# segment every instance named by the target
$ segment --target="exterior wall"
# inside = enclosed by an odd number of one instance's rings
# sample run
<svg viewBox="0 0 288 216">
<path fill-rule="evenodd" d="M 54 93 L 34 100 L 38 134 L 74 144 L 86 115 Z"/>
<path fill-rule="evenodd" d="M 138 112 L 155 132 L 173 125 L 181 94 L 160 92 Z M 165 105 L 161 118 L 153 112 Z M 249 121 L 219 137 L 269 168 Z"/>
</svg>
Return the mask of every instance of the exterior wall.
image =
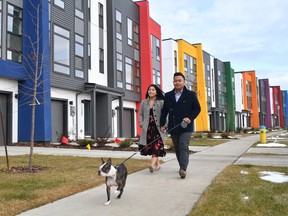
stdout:
<svg viewBox="0 0 288 216">
<path fill-rule="evenodd" d="M 259 128 L 259 123 L 258 106 L 257 87 L 257 83 L 256 78 L 255 71 L 248 71 L 246 72 L 242 72 L 243 82 L 243 94 L 244 106 L 244 110 L 248 111 L 250 114 L 250 127 L 255 128 Z M 247 97 L 251 97 L 252 101 L 252 107 L 248 107 L 248 104 Z M 247 87 L 246 83 L 247 81 L 251 82 L 251 89 L 248 90 Z"/>
<path fill-rule="evenodd" d="M 235 97 L 234 78 L 234 71 L 231 67 L 231 63 L 229 62 L 225 62 L 226 80 L 227 105 L 228 105 L 226 122 L 228 131 L 235 131 L 235 117 L 234 119 L 235 113 Z"/>
<path fill-rule="evenodd" d="M 76 140 L 76 116 L 71 113 L 71 107 L 76 105 L 76 94 L 74 91 L 63 89 L 52 87 L 51 90 L 51 99 L 54 100 L 59 100 L 66 101 L 68 102 L 67 117 L 68 133 L 70 141 L 71 140 Z M 53 131 L 53 133 L 56 133 L 56 131 Z"/>
<path fill-rule="evenodd" d="M 37 88 L 37 99 L 35 107 L 35 135 L 34 140 L 37 142 L 51 142 L 51 113 L 50 82 L 50 51 L 48 42 L 49 40 L 49 26 L 48 1 L 42 0 L 37 0 L 33 1 L 23 1 L 23 31 L 29 33 L 29 38 L 24 36 L 22 40 L 23 44 L 22 52 L 25 57 L 23 60 L 23 65 L 25 69 L 26 76 L 30 73 L 30 77 L 34 78 L 35 73 L 42 74 L 37 81 L 39 85 Z M 25 142 L 30 141 L 31 135 L 31 106 L 33 95 L 31 90 L 34 86 L 34 79 L 26 79 L 25 81 L 21 81 L 21 85 L 19 85 L 19 90 L 18 105 L 22 108 L 18 110 L 18 136 L 19 142 Z M 41 68 L 36 68 L 35 57 L 30 53 L 33 53 L 33 44 L 35 49 L 37 39 L 38 41 L 39 48 L 38 57 L 40 59 L 39 64 Z M 36 26 L 35 25 L 36 22 L 35 17 L 37 17 L 37 12 L 35 9 L 39 4 L 41 6 L 38 14 L 40 18 L 39 26 L 39 32 L 35 31 Z M 37 38 L 37 33 L 42 36 Z"/>
<path fill-rule="evenodd" d="M 287 90 L 283 90 L 282 92 L 282 96 L 283 110 L 284 126 L 287 130 L 288 126 L 288 92 Z"/>
<path fill-rule="evenodd" d="M 235 92 L 235 123 L 236 129 L 243 128 L 247 127 L 243 121 L 242 120 L 243 101 L 242 88 L 242 74 L 240 73 L 236 73 L 234 74 Z"/>
<path fill-rule="evenodd" d="M 215 96 L 216 102 L 216 107 L 215 112 L 217 120 L 217 130 L 222 131 L 226 131 L 226 123 L 227 107 L 226 78 L 225 66 L 223 62 L 218 59 L 214 59 L 215 65 L 215 87 L 216 92 Z"/>
<path fill-rule="evenodd" d="M 259 119 L 260 125 L 263 125 L 267 127 L 265 128 L 270 128 L 272 127 L 271 118 L 271 106 L 270 93 L 270 89 L 269 80 L 267 79 L 259 79 L 259 109 L 260 107 L 259 115 Z"/>
<path fill-rule="evenodd" d="M 166 39 L 162 40 L 162 60 L 163 64 L 162 68 L 163 74 L 162 78 L 163 84 L 163 91 L 166 92 L 170 91 L 174 88 L 173 81 L 173 74 L 178 71 L 178 46 L 177 42 L 173 39 Z M 176 56 L 174 56 L 175 54 L 176 52 Z"/>
<path fill-rule="evenodd" d="M 280 86 L 271 86 L 272 89 L 273 105 L 272 104 L 273 108 L 272 118 L 274 121 L 274 126 L 277 127 L 284 127 L 283 110 L 282 98 Z"/>
<path fill-rule="evenodd" d="M 18 142 L 18 99 L 16 98 L 18 95 L 18 82 L 15 80 L 8 79 L 4 78 L 0 78 L 0 94 L 10 95 L 9 96 L 10 100 L 7 100 L 6 103 L 7 111 L 9 115 L 9 116 L 6 117 L 7 119 L 6 123 L 8 123 L 6 127 L 6 140 L 7 144 L 15 143 Z M 0 143 L 0 146 L 4 144 Z M 3 127 L 1 126 L 0 126 L 1 129 Z M 3 112 L 1 109 L 1 113 Z"/>
<path fill-rule="evenodd" d="M 201 111 L 198 117 L 196 118 L 195 123 L 195 131 L 207 131 L 209 130 L 208 125 L 209 125 L 208 120 L 208 116 L 207 101 L 205 85 L 205 77 L 203 65 L 203 54 L 202 45 L 200 44 L 195 44 L 193 45 L 183 40 L 177 40 L 178 44 L 178 53 L 179 57 L 178 59 L 179 71 L 183 73 L 186 77 L 187 75 L 184 71 L 184 55 L 185 53 L 195 58 L 196 60 L 196 83 L 192 84 L 194 85 L 197 84 L 194 87 L 198 96 L 198 99 L 201 107 Z"/>
<path fill-rule="evenodd" d="M 96 83 L 100 85 L 107 86 L 108 86 L 108 82 L 107 55 L 108 50 L 107 45 L 107 12 L 106 14 L 107 8 L 106 2 L 107 1 L 103 0 L 94 1 L 96 0 L 92 1 L 91 2 L 91 22 L 89 27 L 90 29 L 90 36 L 89 40 L 91 44 L 91 67 L 88 71 L 88 82 L 91 83 Z M 100 33 L 102 38 L 103 48 L 102 46 L 104 53 L 104 73 L 100 73 L 99 70 L 99 61 L 100 57 L 99 52 L 100 44 L 99 37 Z M 103 6 L 103 31 L 99 26 L 99 4 L 100 2 Z"/>
<path fill-rule="evenodd" d="M 64 1 L 64 10 L 56 5 L 51 1 L 50 22 L 50 38 L 52 67 L 51 68 L 51 87 L 73 90 L 74 91 L 84 91 L 84 83 L 87 82 L 88 72 L 88 9 L 88 1 L 83 1 L 84 3 L 83 19 L 78 18 L 75 14 L 75 1 Z M 55 25 L 56 25 L 69 31 L 70 35 L 69 39 L 70 45 L 70 54 L 69 58 L 70 63 L 69 67 L 71 72 L 68 74 L 59 73 L 54 70 L 54 35 L 54 31 Z M 84 78 L 76 77 L 75 70 L 75 66 L 76 62 L 75 57 L 75 35 L 76 33 L 84 37 L 83 51 L 84 55 L 83 60 L 84 60 L 83 65 Z M 47 30 L 49 29 L 47 22 L 46 26 Z M 48 0 L 40 0 L 44 2 Z"/>
<path fill-rule="evenodd" d="M 140 63 L 141 79 L 141 98 L 137 101 L 136 106 L 137 110 L 141 109 L 140 108 L 140 104 L 141 100 L 145 98 L 146 91 L 149 85 L 153 83 L 153 71 L 159 71 L 160 75 L 160 88 L 163 89 L 162 82 L 163 82 L 162 67 L 162 45 L 161 30 L 161 26 L 151 18 L 150 19 L 149 2 L 147 1 L 140 1 L 135 3 L 139 6 L 140 26 L 140 59 L 141 65 Z M 160 40 L 159 41 L 160 50 L 160 58 L 156 60 L 156 53 L 154 41 L 152 41 L 156 39 Z M 138 114 L 136 117 L 137 125 L 137 133 L 138 137 L 141 133 L 141 129 L 138 123 Z"/>
</svg>

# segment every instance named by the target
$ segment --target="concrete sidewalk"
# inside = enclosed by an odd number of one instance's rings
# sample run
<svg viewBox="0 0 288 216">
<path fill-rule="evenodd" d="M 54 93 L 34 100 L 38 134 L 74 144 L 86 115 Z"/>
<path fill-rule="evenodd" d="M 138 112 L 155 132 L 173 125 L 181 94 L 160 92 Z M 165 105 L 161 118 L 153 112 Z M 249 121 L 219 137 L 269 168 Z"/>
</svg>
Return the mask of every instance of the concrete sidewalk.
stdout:
<svg viewBox="0 0 288 216">
<path fill-rule="evenodd" d="M 190 163 L 187 171 L 187 175 L 186 179 L 180 179 L 178 174 L 179 166 L 174 154 L 168 154 L 161 169 L 159 172 L 149 173 L 148 169 L 137 172 L 128 176 L 126 186 L 122 198 L 118 200 L 112 197 L 110 206 L 104 206 L 103 204 L 106 200 L 106 191 L 104 185 L 82 192 L 29 211 L 19 214 L 22 216 L 69 216 L 89 215 L 104 216 L 132 216 L 139 215 L 144 216 L 149 215 L 162 216 L 183 216 L 188 215 L 194 205 L 216 176 L 224 170 L 227 166 L 236 162 L 255 142 L 259 141 L 259 136 L 255 135 L 235 140 L 209 148 L 206 148 L 194 154 L 190 155 Z M 106 153 L 105 157 L 115 157 L 117 153 L 110 151 L 108 156 L 106 151 L 102 153 Z M 52 150 L 47 150 L 43 149 L 40 151 L 50 151 L 50 155 Z M 75 152 L 69 151 L 74 155 L 78 155 Z M 141 157 L 138 153 L 136 157 Z M 122 158 L 127 156 L 121 155 Z M 78 156 L 86 156 L 84 154 Z M 113 194 L 115 188 L 112 191 Z"/>
</svg>

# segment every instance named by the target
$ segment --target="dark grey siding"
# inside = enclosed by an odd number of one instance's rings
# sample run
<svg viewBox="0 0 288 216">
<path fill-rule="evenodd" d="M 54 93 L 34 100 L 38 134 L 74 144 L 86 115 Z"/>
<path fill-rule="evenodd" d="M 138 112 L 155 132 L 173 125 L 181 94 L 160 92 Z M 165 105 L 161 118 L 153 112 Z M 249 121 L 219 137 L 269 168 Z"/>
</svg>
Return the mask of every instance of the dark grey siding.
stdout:
<svg viewBox="0 0 288 216">
<path fill-rule="evenodd" d="M 134 51 L 133 47 L 129 46 L 127 42 L 127 18 L 129 18 L 134 22 L 138 24 L 140 30 L 139 12 L 139 8 L 133 1 L 129 0 L 107 0 L 107 19 L 108 45 L 107 49 L 108 56 L 107 54 L 108 60 L 108 86 L 111 88 L 117 88 L 117 65 L 116 54 L 117 56 L 116 47 L 116 19 L 115 14 L 116 8 L 122 15 L 122 50 L 123 60 L 122 58 L 123 66 L 123 74 L 125 80 L 125 57 L 128 57 L 134 60 Z M 136 101 L 140 101 L 140 94 L 132 91 L 128 91 L 125 89 L 125 85 L 123 85 L 123 91 L 125 91 L 125 95 L 124 100 Z"/>
<path fill-rule="evenodd" d="M 50 20 L 50 36 L 51 58 L 51 86 L 54 87 L 62 88 L 76 91 L 84 89 L 84 83 L 87 82 L 88 72 L 88 10 L 88 0 L 84 0 L 84 19 L 82 20 L 75 16 L 75 1 L 65 1 L 65 6 L 64 10 L 58 7 L 51 3 Z M 54 24 L 55 24 L 70 31 L 70 75 L 61 74 L 53 71 L 53 61 L 54 63 L 53 54 L 53 46 L 54 48 L 53 39 L 53 28 Z M 84 41 L 84 79 L 76 77 L 75 76 L 75 32 L 81 35 L 81 31 L 83 33 Z M 84 26 L 83 31 L 80 27 Z"/>
<path fill-rule="evenodd" d="M 206 53 L 208 52 L 203 51 L 203 55 L 204 67 L 205 77 L 206 87 L 207 91 L 210 91 L 211 94 L 211 76 L 210 73 L 212 69 L 211 68 L 210 58 L 210 54 Z M 211 95 L 210 93 L 210 97 L 207 93 L 207 101 L 208 111 L 212 110 L 211 109 Z M 210 79 L 208 79 L 209 77 Z"/>
</svg>

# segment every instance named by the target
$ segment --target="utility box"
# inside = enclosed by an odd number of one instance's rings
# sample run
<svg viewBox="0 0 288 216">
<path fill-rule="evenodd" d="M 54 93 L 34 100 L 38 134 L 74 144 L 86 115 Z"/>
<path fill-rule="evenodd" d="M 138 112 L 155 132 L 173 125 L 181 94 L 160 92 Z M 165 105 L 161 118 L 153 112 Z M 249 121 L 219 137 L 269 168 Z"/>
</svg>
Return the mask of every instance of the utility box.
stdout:
<svg viewBox="0 0 288 216">
<path fill-rule="evenodd" d="M 261 125 L 260 128 L 259 133 L 260 131 L 260 143 L 265 144 L 266 142 L 266 127 L 263 125 Z"/>
</svg>

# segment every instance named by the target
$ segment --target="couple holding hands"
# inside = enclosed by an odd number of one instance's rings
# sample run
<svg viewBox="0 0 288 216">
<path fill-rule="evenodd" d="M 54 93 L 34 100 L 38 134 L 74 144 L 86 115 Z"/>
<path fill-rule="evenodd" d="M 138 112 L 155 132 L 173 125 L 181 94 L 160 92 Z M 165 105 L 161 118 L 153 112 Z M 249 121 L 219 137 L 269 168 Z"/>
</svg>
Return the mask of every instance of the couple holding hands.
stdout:
<svg viewBox="0 0 288 216">
<path fill-rule="evenodd" d="M 188 90 L 185 86 L 185 77 L 182 73 L 178 72 L 173 75 L 173 81 L 174 89 L 168 92 L 164 95 L 163 91 L 156 85 L 152 84 L 148 87 L 145 98 L 141 102 L 139 114 L 139 124 L 142 129 L 142 131 L 139 142 L 139 148 L 141 155 L 152 155 L 152 160 L 149 169 L 151 173 L 160 169 L 159 157 L 164 157 L 166 154 L 164 147 L 165 141 L 165 133 L 166 131 L 170 133 L 173 144 L 174 144 L 176 156 L 180 167 L 179 174 L 181 178 L 186 178 L 186 171 L 189 161 L 189 144 L 193 129 L 193 122 L 200 112 L 201 108 L 195 92 Z M 168 115 L 168 127 L 166 122 Z"/>
</svg>

